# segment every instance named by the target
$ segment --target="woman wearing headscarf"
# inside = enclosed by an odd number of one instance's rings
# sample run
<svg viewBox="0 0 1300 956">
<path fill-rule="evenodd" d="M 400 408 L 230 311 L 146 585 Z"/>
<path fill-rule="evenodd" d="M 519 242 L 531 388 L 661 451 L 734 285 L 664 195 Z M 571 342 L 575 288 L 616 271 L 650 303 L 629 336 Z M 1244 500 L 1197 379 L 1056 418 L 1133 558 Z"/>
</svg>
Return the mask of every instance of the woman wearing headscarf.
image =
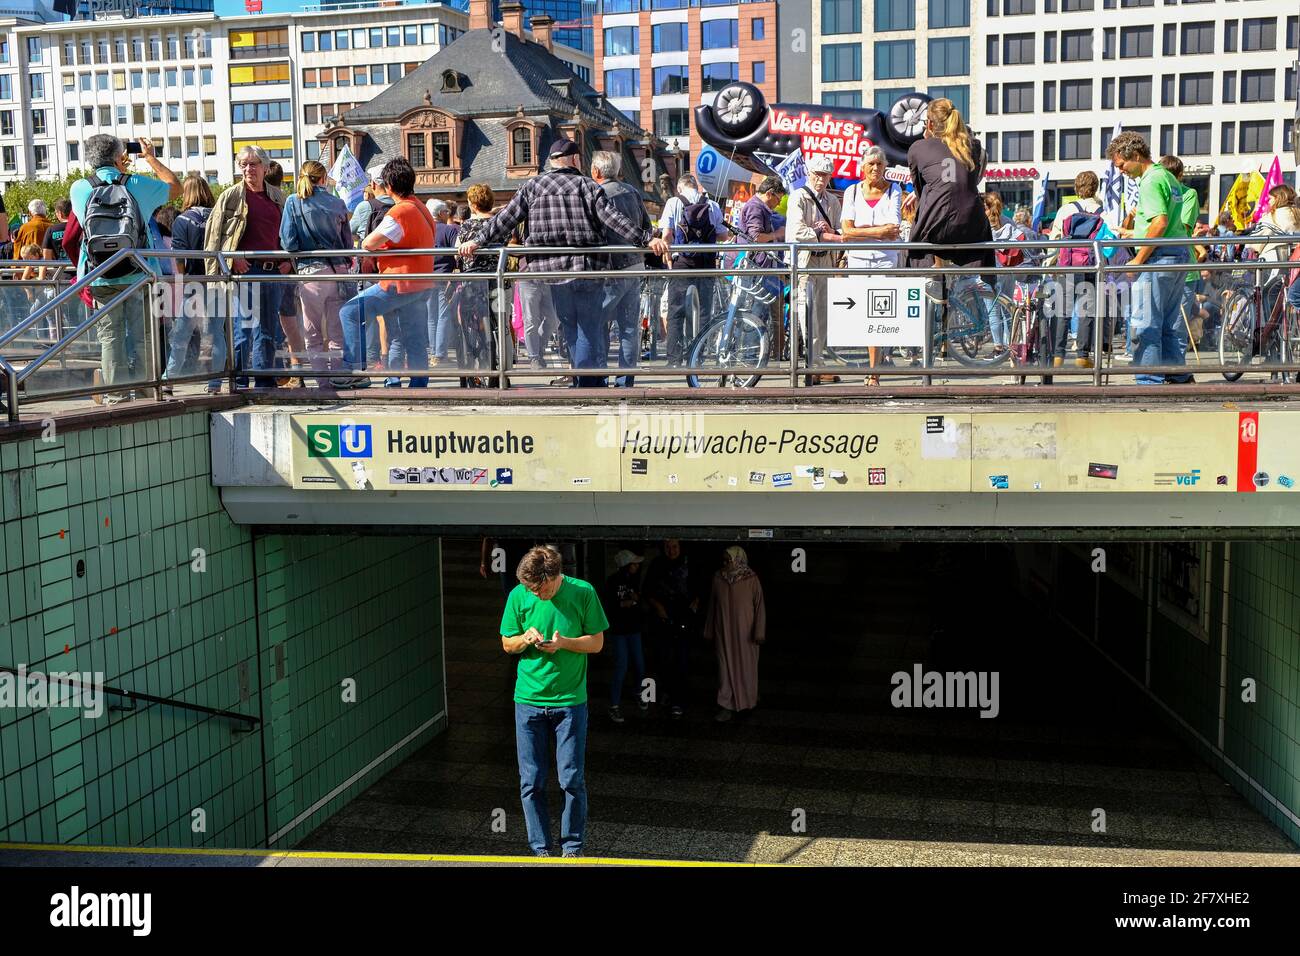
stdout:
<svg viewBox="0 0 1300 956">
<path fill-rule="evenodd" d="M 719 669 L 718 710 L 714 720 L 721 722 L 730 721 L 737 711 L 748 711 L 758 704 L 758 669 L 759 649 L 766 636 L 766 617 L 762 586 L 755 572 L 749 567 L 746 553 L 739 545 L 726 549 L 723 567 L 715 573 L 705 625 L 705 637 L 714 643 Z"/>
</svg>

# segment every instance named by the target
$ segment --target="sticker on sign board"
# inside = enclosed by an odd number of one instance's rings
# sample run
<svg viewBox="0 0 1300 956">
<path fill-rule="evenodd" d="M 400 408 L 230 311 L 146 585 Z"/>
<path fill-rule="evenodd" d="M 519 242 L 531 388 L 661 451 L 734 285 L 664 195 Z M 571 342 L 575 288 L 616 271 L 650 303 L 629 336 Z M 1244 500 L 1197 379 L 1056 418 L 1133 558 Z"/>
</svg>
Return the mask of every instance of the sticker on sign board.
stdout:
<svg viewBox="0 0 1300 956">
<path fill-rule="evenodd" d="M 752 471 L 749 475 L 749 482 L 752 484 L 761 485 L 765 482 L 766 475 L 764 472 Z"/>
<path fill-rule="evenodd" d="M 770 529 L 749 529 L 748 533 L 748 537 L 752 539 L 757 538 L 769 539 L 773 538 L 773 531 Z"/>
<path fill-rule="evenodd" d="M 823 476 L 818 475 L 813 477 L 812 482 L 812 488 L 819 490 L 824 488 L 826 483 Z"/>
<path fill-rule="evenodd" d="M 1009 475 L 990 475 L 989 478 L 991 488 L 997 490 L 1005 490 L 1009 489 Z"/>
<path fill-rule="evenodd" d="M 679 476 L 676 474 L 670 474 L 667 476 L 669 484 L 677 484 L 679 481 Z"/>
<path fill-rule="evenodd" d="M 738 484 L 738 478 L 735 476 L 729 476 L 727 480 L 728 486 L 732 487 L 736 487 Z"/>
<path fill-rule="evenodd" d="M 793 483 L 793 477 L 791 473 L 773 473 L 772 480 L 775 487 L 790 487 Z"/>
<path fill-rule="evenodd" d="M 1277 480 L 1279 485 L 1289 489 L 1293 487 L 1294 483 L 1293 479 L 1286 475 L 1279 475 Z"/>
<path fill-rule="evenodd" d="M 572 484 L 576 486 L 583 486 L 590 485 L 592 481 L 591 477 L 572 478 Z"/>
<path fill-rule="evenodd" d="M 944 416 L 940 415 L 934 416 L 926 416 L 925 423 L 925 432 L 928 434 L 942 434 L 944 431 Z"/>
<path fill-rule="evenodd" d="M 1109 479 L 1113 480 L 1117 479 L 1118 465 L 1090 462 L 1088 466 L 1088 477 L 1093 478 Z"/>
<path fill-rule="evenodd" d="M 1270 481 L 1270 477 L 1268 473 L 1263 471 L 1257 471 L 1252 478 L 1255 487 L 1260 488 L 1266 487 Z"/>
<path fill-rule="evenodd" d="M 642 458 L 633 458 L 631 461 L 631 474 L 636 475 L 644 475 L 648 474 L 648 459 Z"/>
<path fill-rule="evenodd" d="M 868 486 L 882 486 L 886 485 L 886 469 L 883 467 L 868 468 Z"/>
<path fill-rule="evenodd" d="M 813 477 L 813 466 L 801 465 L 794 468 L 794 477 Z"/>
</svg>

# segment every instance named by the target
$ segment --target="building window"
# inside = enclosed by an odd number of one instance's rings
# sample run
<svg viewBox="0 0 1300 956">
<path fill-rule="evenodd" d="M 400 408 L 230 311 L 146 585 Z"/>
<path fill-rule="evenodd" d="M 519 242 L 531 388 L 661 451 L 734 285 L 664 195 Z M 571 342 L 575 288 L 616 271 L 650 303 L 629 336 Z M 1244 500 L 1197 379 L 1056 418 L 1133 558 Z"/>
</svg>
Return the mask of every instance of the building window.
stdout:
<svg viewBox="0 0 1300 956">
<path fill-rule="evenodd" d="M 372 65 L 370 69 L 370 79 L 372 85 L 385 85 L 386 79 L 386 71 L 382 65 Z"/>
<path fill-rule="evenodd" d="M 821 101 L 822 105 L 834 107 L 853 108 L 861 108 L 861 92 L 855 91 L 829 91 L 821 93 Z"/>
<path fill-rule="evenodd" d="M 1002 112 L 1006 114 L 1025 113 L 1032 113 L 1034 109 L 1034 83 L 1004 83 L 1002 87 L 1003 104 Z"/>
<path fill-rule="evenodd" d="M 127 107 L 124 105 L 118 105 L 116 108 L 116 122 L 118 126 L 124 126 L 127 122 Z"/>
<path fill-rule="evenodd" d="M 861 79 L 861 44 L 833 44 L 822 47 L 822 82 L 856 81 Z"/>
<path fill-rule="evenodd" d="M 1028 162 L 1033 160 L 1033 147 L 1034 135 L 1032 131 L 1010 131 L 1002 133 L 1002 162 Z"/>
<path fill-rule="evenodd" d="M 1236 126 L 1235 122 L 1225 122 L 1221 124 L 1221 145 L 1220 150 L 1222 153 L 1229 154 L 1235 152 L 1236 142 Z"/>
<path fill-rule="evenodd" d="M 1182 25 L 1181 51 L 1183 55 L 1208 54 L 1215 52 L 1215 39 L 1214 22 L 1206 22 L 1186 23 Z"/>
<path fill-rule="evenodd" d="M 726 84 L 739 80 L 739 64 L 735 62 L 725 63 L 707 63 L 702 65 L 702 92 L 719 92 Z"/>
<path fill-rule="evenodd" d="M 605 87 L 604 94 L 608 97 L 627 97 L 639 95 L 639 83 L 640 71 L 636 69 L 605 70 Z"/>
<path fill-rule="evenodd" d="M 861 32 L 861 0 L 821 0 L 821 31 L 823 35 L 834 35 Z M 877 29 L 886 29 L 877 23 Z"/>
<path fill-rule="evenodd" d="M 12 100 L 12 76 L 8 74 L 0 74 L 0 101 Z"/>
<path fill-rule="evenodd" d="M 36 136 L 43 136 L 47 134 L 46 111 L 43 109 L 32 109 L 31 115 L 32 134 Z"/>
<path fill-rule="evenodd" d="M 180 118 L 179 113 L 179 104 L 167 104 L 168 119 L 170 123 L 178 123 Z"/>
<path fill-rule="evenodd" d="M 610 26 L 604 33 L 604 56 L 626 56 L 641 52 L 641 32 L 640 27 L 628 26 Z"/>
<path fill-rule="evenodd" d="M 1282 149 L 1290 153 L 1294 148 L 1293 144 L 1294 140 L 1294 119 L 1283 119 L 1283 140 Z"/>
<path fill-rule="evenodd" d="M 1120 58 L 1140 58 L 1153 56 L 1154 26 L 1149 26 L 1121 27 L 1120 34 Z"/>
<path fill-rule="evenodd" d="M 927 92 L 933 99 L 946 98 L 953 102 L 955 108 L 965 117 L 970 116 L 970 87 L 966 85 L 945 85 L 941 86 L 929 86 Z"/>
<path fill-rule="evenodd" d="M 288 27 L 261 30 L 229 31 L 229 49 L 231 59 L 254 58 L 288 54 L 290 50 L 288 40 Z M 168 44 L 174 43 L 174 38 Z M 171 60 L 176 56 L 169 56 Z"/>
<path fill-rule="evenodd" d="M 1057 107 L 1057 81 L 1046 81 L 1043 85 L 1043 112 L 1054 112 Z"/>
<path fill-rule="evenodd" d="M 1056 138 L 1055 130 L 1043 130 L 1042 137 L 1042 159 L 1045 161 L 1051 161 L 1055 160 Z"/>
<path fill-rule="evenodd" d="M 1017 15 L 1030 15 L 1035 13 L 1035 0 L 1003 0 L 1003 13 L 1008 16 Z"/>
<path fill-rule="evenodd" d="M 1064 161 L 1089 159 L 1091 155 L 1091 129 L 1062 129 L 1059 135 L 1059 160 Z"/>
<path fill-rule="evenodd" d="M 301 34 L 301 48 L 303 52 L 315 52 L 316 48 L 316 33 L 307 31 Z"/>
<path fill-rule="evenodd" d="M 1276 18 L 1248 18 L 1243 21 L 1241 51 L 1271 51 L 1276 49 L 1276 33 L 1277 23 Z"/>
<path fill-rule="evenodd" d="M 931 29 L 940 29 L 970 26 L 970 0 L 930 0 L 929 7 L 928 24 Z"/>
<path fill-rule="evenodd" d="M 891 109 L 893 104 L 901 97 L 915 92 L 910 88 L 900 88 L 896 89 L 875 89 L 873 107 L 878 111 L 886 113 Z"/>
<path fill-rule="evenodd" d="M 953 37 L 951 38 L 933 38 L 929 40 L 928 65 L 929 75 L 933 77 L 946 76 L 966 76 L 970 75 L 969 54 L 969 37 Z"/>
<path fill-rule="evenodd" d="M 1162 52 L 1164 56 L 1173 56 L 1177 55 L 1177 24 L 1165 24 L 1163 28 L 1163 35 Z"/>
<path fill-rule="evenodd" d="M 875 0 L 874 9 L 874 28 L 876 32 L 915 29 L 915 0 Z M 845 29 L 839 32 L 860 32 L 860 23 L 851 29 Z M 858 7 L 855 1 L 854 8 Z"/>
<path fill-rule="evenodd" d="M 1000 111 L 1000 91 L 999 84 L 988 84 L 986 87 L 986 97 L 985 112 L 989 115 L 997 115 Z"/>
<path fill-rule="evenodd" d="M 652 26 L 652 52 L 682 52 L 688 50 L 688 31 L 686 23 L 663 23 Z"/>
<path fill-rule="evenodd" d="M 1119 84 L 1119 105 L 1121 109 L 1134 108 L 1149 108 L 1152 104 L 1152 77 L 1146 76 L 1120 77 Z"/>
<path fill-rule="evenodd" d="M 1238 20 L 1230 20 L 1225 23 L 1224 38 L 1224 52 L 1236 52 L 1237 48 L 1238 26 Z"/>
<path fill-rule="evenodd" d="M 756 17 L 751 22 L 751 40 L 761 40 L 765 39 L 765 18 L 761 17 Z"/>
<path fill-rule="evenodd" d="M 1082 80 L 1062 80 L 1060 84 L 1060 110 L 1065 111 L 1091 110 L 1093 85 L 1090 79 Z"/>
<path fill-rule="evenodd" d="M 49 166 L 49 147 L 45 145 L 37 145 L 33 147 L 34 165 L 36 170 L 48 170 Z"/>
<path fill-rule="evenodd" d="M 684 94 L 689 93 L 689 77 L 687 65 L 675 65 L 664 67 L 656 67 L 653 71 L 653 94 Z"/>
<path fill-rule="evenodd" d="M 1043 59 L 1044 63 L 1055 63 L 1057 59 L 1057 32 L 1051 31 L 1044 34 L 1043 41 Z"/>
<path fill-rule="evenodd" d="M 11 172 L 16 170 L 16 150 L 14 146 L 4 146 L 0 148 L 0 169 L 6 172 Z"/>
<path fill-rule="evenodd" d="M 909 78 L 915 76 L 915 41 L 910 40 L 876 42 L 874 47 L 875 59 L 875 79 L 882 80 Z M 855 74 L 844 79 L 860 79 L 860 63 L 855 66 Z M 861 49 L 855 44 L 850 47 L 855 54 Z"/>
<path fill-rule="evenodd" d="M 1180 88 L 1179 97 L 1179 105 L 1183 106 L 1196 105 L 1208 105 L 1213 103 L 1213 73 L 1205 73 L 1183 74 L 1179 79 Z"/>
<path fill-rule="evenodd" d="M 237 123 L 287 121 L 291 119 L 290 100 L 280 100 L 232 103 L 232 120 Z"/>
<path fill-rule="evenodd" d="M 290 67 L 288 62 L 243 66 L 229 66 L 229 81 L 231 86 L 261 85 L 290 82 Z M 313 71 L 304 71 L 304 85 L 306 85 L 306 74 Z"/>
<path fill-rule="evenodd" d="M 986 65 L 993 66 L 999 65 L 999 53 L 1000 49 L 999 38 L 997 35 L 992 35 L 986 38 Z"/>
<path fill-rule="evenodd" d="M 1174 107 L 1176 100 L 1176 76 L 1173 74 L 1166 74 L 1161 77 L 1161 103 L 1162 107 Z"/>
<path fill-rule="evenodd" d="M 45 99 L 45 74 L 29 74 L 29 91 L 31 100 L 41 100 Z"/>
<path fill-rule="evenodd" d="M 1005 35 L 1003 39 L 1003 65 L 1031 64 L 1035 63 L 1035 34 L 1031 33 Z"/>
<path fill-rule="evenodd" d="M 1228 104 L 1235 103 L 1236 99 L 1237 79 L 1237 75 L 1235 71 L 1226 71 L 1223 76 L 1223 103 Z"/>
<path fill-rule="evenodd" d="M 1101 109 L 1112 109 L 1115 105 L 1115 87 L 1116 81 L 1112 78 L 1102 78 Z"/>
<path fill-rule="evenodd" d="M 77 111 L 75 107 L 67 107 L 65 110 L 65 126 L 74 127 L 77 125 Z"/>
<path fill-rule="evenodd" d="M 1287 67 L 1284 71 L 1284 99 L 1289 102 L 1297 100 L 1297 75 L 1295 67 Z"/>
<path fill-rule="evenodd" d="M 766 63 L 763 61 L 756 61 L 752 63 L 752 82 L 756 85 L 763 85 L 766 81 Z"/>
<path fill-rule="evenodd" d="M 12 109 L 0 111 L 0 136 L 8 137 L 15 135 L 15 129 Z"/>
<path fill-rule="evenodd" d="M 407 138 L 407 159 L 412 167 L 419 169 L 427 167 L 426 142 L 425 133 L 408 133 Z"/>
<path fill-rule="evenodd" d="M 1115 59 L 1116 37 L 1116 32 L 1115 28 L 1103 28 L 1103 60 Z"/>
<path fill-rule="evenodd" d="M 42 45 L 40 37 L 27 37 L 27 59 L 29 64 L 38 64 L 42 63 Z"/>
<path fill-rule="evenodd" d="M 1200 123 L 1196 124 L 1180 124 L 1178 128 L 1178 154 L 1182 156 L 1207 155 L 1212 152 L 1210 123 Z"/>
<path fill-rule="evenodd" d="M 532 133 L 530 129 L 525 127 L 520 127 L 512 130 L 512 155 L 511 164 L 517 166 L 533 165 L 532 140 Z"/>
<path fill-rule="evenodd" d="M 1093 60 L 1093 49 L 1092 44 L 1093 30 L 1072 30 L 1061 32 L 1061 62 L 1089 61 Z"/>
<path fill-rule="evenodd" d="M 69 163 L 75 163 L 79 162 L 79 143 L 73 142 L 67 144 L 67 158 Z"/>
<path fill-rule="evenodd" d="M 1095 9 L 1094 0 L 1061 0 L 1061 12 L 1068 12 L 1092 11 Z"/>
<path fill-rule="evenodd" d="M 1241 121 L 1240 126 L 1240 153 L 1273 153 L 1273 120 L 1264 121 Z"/>
<path fill-rule="evenodd" d="M 144 125 L 145 121 L 145 107 L 141 104 L 136 104 L 132 106 L 132 118 L 135 125 Z"/>
<path fill-rule="evenodd" d="M 689 110 L 680 108 L 653 110 L 654 134 L 660 137 L 689 135 Z"/>
<path fill-rule="evenodd" d="M 701 37 L 702 49 L 708 50 L 738 48 L 738 21 L 731 19 L 704 20 L 701 24 Z"/>
<path fill-rule="evenodd" d="M 1275 100 L 1275 70 L 1242 70 L 1241 75 L 1241 103 L 1260 102 L 1271 102 Z"/>
</svg>

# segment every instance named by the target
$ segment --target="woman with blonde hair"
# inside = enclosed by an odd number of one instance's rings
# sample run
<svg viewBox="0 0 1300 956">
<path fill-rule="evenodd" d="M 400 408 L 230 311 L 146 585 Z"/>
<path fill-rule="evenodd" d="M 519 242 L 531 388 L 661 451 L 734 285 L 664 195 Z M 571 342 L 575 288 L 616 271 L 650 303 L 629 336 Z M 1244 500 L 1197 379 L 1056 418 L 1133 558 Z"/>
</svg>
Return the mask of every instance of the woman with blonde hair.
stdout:
<svg viewBox="0 0 1300 956">
<path fill-rule="evenodd" d="M 228 351 L 224 316 L 205 316 L 208 295 L 192 296 L 174 318 L 169 341 L 169 351 L 164 378 L 169 379 L 186 374 L 190 353 L 190 344 L 197 328 L 210 338 L 210 373 L 216 376 L 225 370 Z M 205 228 L 215 203 L 214 195 L 207 180 L 197 173 L 188 173 L 181 183 L 181 211 L 171 225 L 172 250 L 204 250 Z M 204 281 L 206 267 L 204 258 L 179 258 L 175 260 L 176 271 L 187 277 L 186 282 Z M 207 393 L 214 394 L 220 391 L 221 379 L 214 376 L 207 384 Z M 165 386 L 164 395 L 169 392 L 170 386 Z"/>
<path fill-rule="evenodd" d="M 312 256 L 312 252 L 350 249 L 352 240 L 347 210 L 342 200 L 323 187 L 329 173 L 320 162 L 309 160 L 302 164 L 295 192 L 286 201 L 280 229 L 280 241 L 284 250 L 300 254 L 295 259 L 296 273 L 301 276 L 345 274 L 353 271 L 353 258 L 342 256 Z M 341 367 L 334 357 L 342 355 L 343 339 L 339 315 L 340 306 L 354 293 L 351 282 L 324 278 L 313 281 L 301 281 L 297 285 L 309 361 L 313 370 L 320 372 Z"/>
<path fill-rule="evenodd" d="M 758 670 L 759 650 L 766 638 L 766 613 L 762 586 L 755 572 L 749 567 L 746 553 L 740 546 L 726 548 L 722 568 L 715 573 L 705 621 L 704 637 L 715 644 L 719 676 L 716 721 L 729 721 L 736 713 L 753 709 L 759 701 Z"/>
</svg>

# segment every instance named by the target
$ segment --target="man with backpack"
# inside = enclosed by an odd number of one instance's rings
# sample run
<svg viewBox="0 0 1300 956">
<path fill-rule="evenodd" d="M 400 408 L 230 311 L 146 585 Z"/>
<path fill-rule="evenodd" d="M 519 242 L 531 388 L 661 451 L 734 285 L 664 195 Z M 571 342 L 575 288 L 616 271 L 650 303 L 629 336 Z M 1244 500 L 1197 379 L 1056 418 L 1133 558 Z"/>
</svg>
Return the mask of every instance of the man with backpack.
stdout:
<svg viewBox="0 0 1300 956">
<path fill-rule="evenodd" d="M 181 195 L 181 183 L 175 174 L 157 158 L 154 145 L 147 138 L 139 141 L 140 154 L 157 178 L 130 173 L 132 159 L 123 140 L 109 134 L 96 134 L 85 140 L 83 152 L 90 174 L 71 185 L 69 199 L 81 232 L 78 278 L 104 263 L 119 249 L 150 249 L 147 217 L 158 207 Z M 146 349 L 154 337 L 146 336 L 145 323 L 149 298 L 143 290 L 99 315 L 97 333 L 101 348 L 101 375 L 106 386 L 121 386 L 147 373 Z M 136 262 L 128 258 L 91 283 L 91 294 L 99 306 L 111 300 L 142 275 Z M 111 394 L 103 400 L 108 405 L 131 400 L 131 394 Z"/>
<path fill-rule="evenodd" d="M 693 175 L 687 173 L 678 178 L 676 195 L 666 202 L 659 223 L 659 228 L 664 239 L 676 246 L 717 244 L 725 234 L 725 218 L 720 206 L 703 191 Z M 686 344 L 685 326 L 691 298 L 690 290 L 694 289 L 697 296 L 701 329 L 713 315 L 716 277 L 669 278 L 670 305 L 667 334 L 667 357 L 669 367 L 684 364 Z M 717 252 L 684 252 L 673 256 L 669 264 L 669 269 L 717 269 Z"/>
<path fill-rule="evenodd" d="M 1074 179 L 1076 199 L 1064 204 L 1058 212 L 1049 231 L 1048 238 L 1052 240 L 1080 240 L 1079 246 L 1061 248 L 1056 255 L 1056 264 L 1060 266 L 1097 266 L 1093 243 L 1102 225 L 1102 205 L 1097 195 L 1100 185 L 1099 177 L 1091 171 L 1082 171 Z M 1059 277 L 1068 293 L 1064 301 L 1070 305 L 1071 325 L 1075 326 L 1076 354 L 1075 364 L 1082 368 L 1092 368 L 1091 352 L 1094 341 L 1093 321 L 1096 316 L 1102 290 L 1092 289 L 1096 279 L 1080 274 L 1072 274 Z M 1064 365 L 1069 328 L 1063 314 L 1057 316 L 1053 336 L 1053 365 L 1057 367 Z M 1109 348 L 1111 320 L 1103 331 L 1103 348 Z"/>
</svg>

